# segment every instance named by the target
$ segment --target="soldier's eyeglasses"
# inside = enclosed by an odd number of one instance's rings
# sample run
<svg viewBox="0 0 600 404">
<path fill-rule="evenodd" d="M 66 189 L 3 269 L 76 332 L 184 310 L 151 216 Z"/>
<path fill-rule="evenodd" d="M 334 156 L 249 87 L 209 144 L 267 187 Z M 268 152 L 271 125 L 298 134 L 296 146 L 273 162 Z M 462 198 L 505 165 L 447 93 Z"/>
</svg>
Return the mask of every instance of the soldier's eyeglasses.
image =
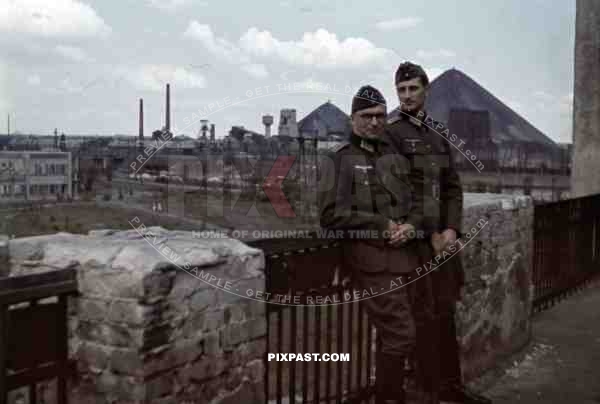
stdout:
<svg viewBox="0 0 600 404">
<path fill-rule="evenodd" d="M 373 120 L 374 117 L 377 121 L 381 121 L 385 120 L 386 116 L 387 115 L 383 113 L 371 114 L 370 114 L 366 113 L 368 114 L 363 114 L 359 115 L 361 119 L 362 119 L 369 122 Z"/>
</svg>

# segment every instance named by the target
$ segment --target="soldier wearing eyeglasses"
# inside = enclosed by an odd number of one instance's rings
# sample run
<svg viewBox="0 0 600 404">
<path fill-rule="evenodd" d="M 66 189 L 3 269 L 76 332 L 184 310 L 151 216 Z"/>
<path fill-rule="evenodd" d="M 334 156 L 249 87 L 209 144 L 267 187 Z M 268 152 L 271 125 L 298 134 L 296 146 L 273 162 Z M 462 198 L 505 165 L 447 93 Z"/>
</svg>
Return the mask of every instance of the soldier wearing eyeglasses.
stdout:
<svg viewBox="0 0 600 404">
<path fill-rule="evenodd" d="M 408 178 L 409 162 L 401 155 L 391 152 L 390 146 L 383 138 L 387 114 L 386 102 L 380 92 L 371 86 L 363 86 L 353 98 L 351 115 L 352 133 L 350 140 L 332 150 L 330 164 L 323 164 L 320 184 L 325 184 L 319 195 L 320 223 L 323 228 L 344 232 L 344 266 L 351 273 L 352 285 L 364 298 L 363 303 L 369 317 L 375 326 L 380 344 L 376 359 L 376 404 L 403 404 L 407 401 L 404 387 L 405 358 L 412 352 L 415 341 L 414 301 L 423 301 L 420 290 L 410 283 L 410 275 L 421 265 L 414 240 L 420 232 L 421 213 L 419 195 L 413 191 Z M 356 237 L 360 233 L 367 237 Z"/>
</svg>

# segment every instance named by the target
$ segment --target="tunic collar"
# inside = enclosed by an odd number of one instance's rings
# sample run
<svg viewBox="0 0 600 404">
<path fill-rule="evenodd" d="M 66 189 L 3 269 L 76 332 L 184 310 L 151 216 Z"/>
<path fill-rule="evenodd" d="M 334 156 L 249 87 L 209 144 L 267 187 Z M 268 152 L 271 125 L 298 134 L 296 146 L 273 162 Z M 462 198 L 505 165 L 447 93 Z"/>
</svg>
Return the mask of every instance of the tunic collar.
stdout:
<svg viewBox="0 0 600 404">
<path fill-rule="evenodd" d="M 351 136 L 351 143 L 357 147 L 361 149 L 365 150 L 371 153 L 375 153 L 380 151 L 383 146 L 387 144 L 386 140 L 379 138 L 365 138 L 360 136 L 353 133 Z"/>
</svg>

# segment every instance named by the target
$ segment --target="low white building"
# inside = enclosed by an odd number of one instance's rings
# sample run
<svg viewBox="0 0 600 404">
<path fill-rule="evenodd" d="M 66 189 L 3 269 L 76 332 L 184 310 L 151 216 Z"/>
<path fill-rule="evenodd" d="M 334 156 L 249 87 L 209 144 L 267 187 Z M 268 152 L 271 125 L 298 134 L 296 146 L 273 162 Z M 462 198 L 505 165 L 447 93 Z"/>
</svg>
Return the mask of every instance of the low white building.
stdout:
<svg viewBox="0 0 600 404">
<path fill-rule="evenodd" d="M 71 152 L 17 151 L 0 151 L 0 200 L 8 200 L 21 199 L 25 200 L 54 199 L 61 197 L 68 198 L 73 197 L 73 172 Z"/>
</svg>

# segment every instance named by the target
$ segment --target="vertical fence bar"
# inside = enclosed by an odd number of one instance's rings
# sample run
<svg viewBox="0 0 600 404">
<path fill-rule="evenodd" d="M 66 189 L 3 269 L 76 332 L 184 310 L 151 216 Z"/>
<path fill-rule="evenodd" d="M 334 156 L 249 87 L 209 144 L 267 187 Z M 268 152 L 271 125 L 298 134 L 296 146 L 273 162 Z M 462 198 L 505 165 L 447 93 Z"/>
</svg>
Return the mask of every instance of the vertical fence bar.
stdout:
<svg viewBox="0 0 600 404">
<path fill-rule="evenodd" d="M 321 344 L 321 311 L 323 310 L 323 306 L 316 306 L 315 309 L 315 352 L 320 354 L 322 353 Z M 319 404 L 320 400 L 320 388 L 321 384 L 320 371 L 320 362 L 315 362 L 314 402 Z"/>
<path fill-rule="evenodd" d="M 277 352 L 279 353 L 283 351 L 283 312 L 282 307 L 278 307 L 277 314 Z M 277 404 L 282 404 L 282 361 L 276 361 L 276 396 Z"/>
<path fill-rule="evenodd" d="M 309 306 L 303 306 L 303 352 L 308 352 L 309 348 Z M 303 386 L 302 399 L 304 404 L 308 403 L 308 366 L 308 362 L 304 360 L 303 365 L 303 369 L 302 380 Z"/>
<path fill-rule="evenodd" d="M 296 346 L 297 324 L 297 314 L 298 306 L 294 305 L 295 306 L 289 307 L 290 313 L 290 340 L 291 344 L 290 351 L 292 354 L 297 352 Z M 295 403 L 296 389 L 296 368 L 295 361 L 287 362 L 289 367 L 289 403 Z M 292 292 L 292 299 L 294 295 L 294 292 Z M 306 328 L 306 323 L 302 325 Z"/>
<path fill-rule="evenodd" d="M 266 402 L 269 402 L 270 394 L 270 367 L 267 355 L 271 350 L 271 314 L 272 310 L 271 305 L 268 300 L 265 304 L 267 305 L 265 309 L 266 321 L 266 349 L 263 360 L 264 362 L 264 390 L 265 398 Z M 267 287 L 266 285 L 267 292 L 270 290 L 268 284 L 268 280 L 267 281 Z M 268 271 L 266 270 L 266 275 L 268 279 Z"/>
<path fill-rule="evenodd" d="M 337 352 L 342 352 L 343 348 L 343 312 L 344 304 L 336 305 L 337 313 L 337 325 L 336 342 L 336 346 Z M 336 389 L 337 399 L 337 403 L 340 404 L 342 403 L 343 389 L 343 373 L 342 362 L 338 360 L 337 365 L 337 384 Z"/>
<path fill-rule="evenodd" d="M 327 309 L 327 325 L 326 346 L 327 352 L 332 352 L 333 346 L 332 336 L 333 330 L 333 306 L 328 304 Z M 330 361 L 326 363 L 326 374 L 325 378 L 326 382 L 325 391 L 325 395 L 328 403 L 330 402 L 331 386 L 332 362 Z M 337 291 L 334 293 L 339 294 Z"/>
<path fill-rule="evenodd" d="M 29 402 L 33 404 L 37 403 L 37 393 L 36 389 L 37 385 L 35 382 L 29 385 Z M 63 363 L 62 352 L 62 347 L 60 346 L 58 347 L 59 357 L 59 362 L 62 366 Z M 37 300 L 29 301 L 29 308 L 33 311 L 37 304 Z M 63 324 L 62 313 L 58 313 L 57 324 Z M 61 337 L 59 334 L 58 344 L 61 344 Z M 57 384 L 60 381 L 61 375 L 57 379 Z M 59 398 L 57 403 L 63 403 Z M 66 320 L 63 326 L 67 327 Z M 61 306 L 59 306 L 59 310 L 63 310 Z M 64 361 L 66 363 L 67 358 L 65 358 Z M 63 371 L 62 367 L 60 371 Z M 57 331 L 60 333 L 62 331 Z"/>
<path fill-rule="evenodd" d="M 0 404 L 7 404 L 7 394 L 8 394 L 6 382 L 7 374 L 7 355 L 6 348 L 8 345 L 8 310 L 9 306 L 5 305 L 0 305 L 0 373 Z"/>
<path fill-rule="evenodd" d="M 58 303 L 59 330 L 58 331 L 58 345 L 59 361 L 61 365 L 62 374 L 58 376 L 57 385 L 57 399 L 59 404 L 67 404 L 67 372 L 66 372 L 68 360 L 68 333 L 67 308 L 68 296 L 63 294 L 59 296 Z"/>
<path fill-rule="evenodd" d="M 366 324 L 367 332 L 367 336 L 366 334 L 367 342 L 367 364 L 366 368 L 367 372 L 367 382 L 370 386 L 371 380 L 372 361 L 371 363 L 372 356 L 371 354 L 372 352 L 372 341 L 371 322 L 369 318 L 367 316 L 367 326 Z"/>
<path fill-rule="evenodd" d="M 362 357 L 363 349 L 363 314 L 361 310 L 360 300 L 359 302 L 355 303 L 357 307 L 356 307 L 358 315 L 358 319 L 357 320 L 358 324 L 357 329 L 358 327 L 357 341 L 358 339 L 357 359 L 356 363 L 358 364 L 358 368 L 356 372 L 355 385 L 359 387 L 362 386 L 362 368 L 361 364 L 363 363 Z"/>
<path fill-rule="evenodd" d="M 353 310 L 355 303 L 353 302 L 345 305 L 347 308 L 348 317 L 347 326 L 347 350 L 346 350 L 340 352 L 348 353 L 352 354 L 353 346 L 352 342 L 353 340 L 353 327 L 354 323 L 353 314 Z M 353 371 L 352 360 L 347 365 L 346 384 L 349 395 L 352 391 L 352 375 Z"/>
</svg>

